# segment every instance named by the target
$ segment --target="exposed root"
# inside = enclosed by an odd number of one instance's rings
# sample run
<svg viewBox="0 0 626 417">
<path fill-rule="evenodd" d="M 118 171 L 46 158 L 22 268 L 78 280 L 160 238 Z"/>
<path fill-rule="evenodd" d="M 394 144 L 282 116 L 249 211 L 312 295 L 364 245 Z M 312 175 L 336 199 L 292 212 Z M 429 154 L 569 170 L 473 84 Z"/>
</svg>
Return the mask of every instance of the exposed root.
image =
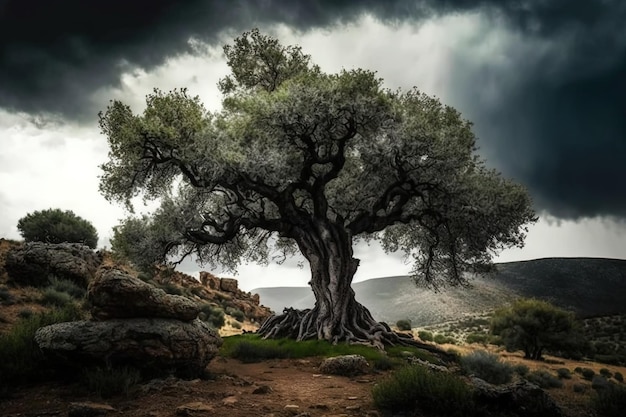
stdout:
<svg viewBox="0 0 626 417">
<path fill-rule="evenodd" d="M 426 350 L 439 356 L 446 361 L 454 360 L 454 356 L 433 345 L 415 340 L 411 335 L 394 332 L 386 323 L 375 321 L 367 309 L 357 304 L 360 308 L 353 311 L 348 320 L 344 320 L 333 327 L 333 331 L 331 337 L 325 337 L 325 324 L 322 320 L 318 320 L 317 309 L 298 310 L 291 308 L 284 309 L 283 314 L 270 316 L 256 332 L 265 339 L 274 338 L 290 338 L 298 340 L 325 339 L 334 344 L 341 342 L 352 344 L 360 344 L 373 346 L 383 350 L 385 346 L 411 346 Z"/>
</svg>

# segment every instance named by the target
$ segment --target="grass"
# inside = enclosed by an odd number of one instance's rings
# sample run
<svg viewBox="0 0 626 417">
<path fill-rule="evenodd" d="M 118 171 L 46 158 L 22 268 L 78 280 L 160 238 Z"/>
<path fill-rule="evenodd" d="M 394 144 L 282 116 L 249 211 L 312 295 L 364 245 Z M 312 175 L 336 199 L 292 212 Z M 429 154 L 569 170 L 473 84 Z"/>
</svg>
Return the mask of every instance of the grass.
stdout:
<svg viewBox="0 0 626 417">
<path fill-rule="evenodd" d="M 63 292 L 68 294 L 72 297 L 79 300 L 85 297 L 86 293 L 86 289 L 78 285 L 74 282 L 70 280 L 66 279 L 60 279 L 54 276 L 49 279 L 50 284 L 49 287 L 59 292 Z"/>
<path fill-rule="evenodd" d="M 73 302 L 74 298 L 70 294 L 63 292 L 51 287 L 46 287 L 42 292 L 41 299 L 41 303 L 46 306 L 50 306 L 63 307 Z"/>
<path fill-rule="evenodd" d="M 88 390 L 102 398 L 109 398 L 114 396 L 123 394 L 128 397 L 135 386 L 141 381 L 141 373 L 136 369 L 128 367 L 94 367 L 83 370 L 83 379 Z"/>
<path fill-rule="evenodd" d="M 469 416 L 475 414 L 476 410 L 472 390 L 463 380 L 448 373 L 433 372 L 422 366 L 409 366 L 394 372 L 390 377 L 376 385 L 372 391 L 373 401 L 377 408 L 392 413 L 400 413 L 405 412 L 414 413 L 416 409 L 426 413 L 437 413 L 437 415 L 454 416 Z"/>
<path fill-rule="evenodd" d="M 56 323 L 76 320 L 81 318 L 82 313 L 76 304 L 67 304 L 63 308 L 44 313 L 34 314 L 17 322 L 8 333 L 0 335 L 0 373 L 2 377 L 0 381 L 0 392 L 5 392 L 13 385 L 40 380 L 47 375 L 44 356 L 34 340 L 35 333 L 39 328 Z"/>
<path fill-rule="evenodd" d="M 624 415 L 624 410 L 626 410 L 626 389 L 622 386 L 611 384 L 608 388 L 596 391 L 591 401 L 591 406 L 596 412 L 598 416 L 607 417 L 620 417 Z"/>
</svg>

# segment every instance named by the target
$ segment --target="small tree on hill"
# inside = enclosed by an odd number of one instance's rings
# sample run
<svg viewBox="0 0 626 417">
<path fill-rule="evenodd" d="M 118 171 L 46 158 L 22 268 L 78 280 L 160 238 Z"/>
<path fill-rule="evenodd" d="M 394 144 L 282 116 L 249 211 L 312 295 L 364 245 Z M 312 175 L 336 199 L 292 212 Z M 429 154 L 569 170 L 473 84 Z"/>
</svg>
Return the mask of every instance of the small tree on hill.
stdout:
<svg viewBox="0 0 626 417">
<path fill-rule="evenodd" d="M 577 339 L 573 313 L 559 308 L 545 301 L 534 299 L 519 299 L 509 307 L 497 310 L 492 320 L 491 329 L 494 334 L 501 336 L 507 350 L 523 350 L 527 359 L 540 360 L 545 350 L 557 351 L 564 350 L 570 350 Z"/>
<path fill-rule="evenodd" d="M 134 115 L 129 106 L 115 100 L 100 117 L 100 125 L 110 144 L 109 161 L 102 166 L 101 192 L 109 199 L 130 204 L 130 199 L 140 193 L 149 199 L 162 199 L 151 223 L 146 222 L 146 235 L 154 237 L 164 256 L 195 254 L 200 262 L 235 268 L 243 261 L 269 262 L 301 251 L 311 268 L 310 284 L 316 299 L 313 310 L 292 310 L 268 320 L 258 332 L 266 337 L 320 338 L 330 341 L 366 342 L 376 345 L 401 342 L 386 324 L 375 322 L 369 311 L 356 301 L 351 283 L 360 261 L 353 256 L 353 245 L 357 240 L 378 239 L 388 252 L 402 250 L 416 260 L 413 274 L 416 282 L 435 287 L 465 283 L 464 271 L 484 271 L 491 266 L 491 255 L 502 247 L 522 246 L 527 224 L 536 220 L 526 189 L 487 169 L 475 153 L 475 138 L 470 125 L 457 111 L 413 89 L 407 92 L 386 90 L 373 72 L 359 69 L 326 75 L 297 46 L 285 46 L 255 30 L 244 34 L 224 49 L 232 73 L 218 83 L 224 95 L 222 111 L 208 113 L 196 97 L 188 97 L 186 90 L 156 91 L 148 96 L 144 114 Z"/>
<path fill-rule="evenodd" d="M 76 215 L 70 210 L 64 211 L 57 209 L 49 209 L 47 210 L 37 211 L 28 214 L 18 221 L 17 227 L 21 235 L 26 242 L 37 241 L 48 243 L 61 243 L 65 242 L 74 243 L 81 243 L 86 245 L 93 249 L 97 247 L 98 237 L 96 229 L 90 222 Z"/>
</svg>

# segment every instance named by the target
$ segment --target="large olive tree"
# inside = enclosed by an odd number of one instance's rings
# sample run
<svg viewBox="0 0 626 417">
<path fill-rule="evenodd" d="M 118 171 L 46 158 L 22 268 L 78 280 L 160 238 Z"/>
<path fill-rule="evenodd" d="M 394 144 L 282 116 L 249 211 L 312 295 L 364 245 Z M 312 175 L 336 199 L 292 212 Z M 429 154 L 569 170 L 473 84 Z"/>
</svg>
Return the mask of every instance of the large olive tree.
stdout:
<svg viewBox="0 0 626 417">
<path fill-rule="evenodd" d="M 195 253 L 200 261 L 235 268 L 241 260 L 262 262 L 300 252 L 310 263 L 312 289 L 317 300 L 312 310 L 289 312 L 269 319 L 259 331 L 266 337 L 283 336 L 381 344 L 401 341 L 385 324 L 376 322 L 367 309 L 357 302 L 350 284 L 360 262 L 353 255 L 353 246 L 358 239 L 377 239 L 388 252 L 400 250 L 415 258 L 414 279 L 430 286 L 465 283 L 466 271 L 482 271 L 491 266 L 491 255 L 502 247 L 522 246 L 527 224 L 536 220 L 526 190 L 485 167 L 477 155 L 472 125 L 455 110 L 416 90 L 403 92 L 386 90 L 373 72 L 360 69 L 331 74 L 323 73 L 298 46 L 285 46 L 255 30 L 244 34 L 224 49 L 232 73 L 219 82 L 224 101 L 221 112 L 207 112 L 197 97 L 190 97 L 185 90 L 157 91 L 147 97 L 147 109 L 140 115 L 133 114 L 129 106 L 115 100 L 100 117 L 100 125 L 110 144 L 109 161 L 102 166 L 101 192 L 109 199 L 128 203 L 141 192 L 147 199 L 160 198 L 162 204 L 146 227 L 163 255 Z"/>
</svg>

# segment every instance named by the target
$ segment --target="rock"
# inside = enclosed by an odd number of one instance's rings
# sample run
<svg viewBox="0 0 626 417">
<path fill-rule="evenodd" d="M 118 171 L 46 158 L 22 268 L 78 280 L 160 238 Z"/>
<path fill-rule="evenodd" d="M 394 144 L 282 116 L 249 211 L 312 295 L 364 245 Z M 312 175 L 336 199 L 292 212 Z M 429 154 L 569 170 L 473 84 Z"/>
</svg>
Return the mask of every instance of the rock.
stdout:
<svg viewBox="0 0 626 417">
<path fill-rule="evenodd" d="M 267 385 L 261 385 L 253 390 L 252 394 L 257 394 L 259 395 L 268 394 L 272 392 L 272 388 Z"/>
<path fill-rule="evenodd" d="M 173 373 L 184 376 L 199 375 L 213 357 L 217 355 L 222 340 L 213 329 L 200 320 L 185 322 L 169 319 L 121 319 L 98 322 L 92 321 L 82 321 L 59 323 L 41 328 L 36 332 L 35 341 L 47 355 L 60 361 L 64 365 L 129 365 L 154 375 L 162 375 Z"/>
<path fill-rule="evenodd" d="M 107 404 L 94 403 L 90 402 L 82 402 L 78 403 L 70 403 L 68 410 L 68 417 L 92 417 L 103 416 L 109 413 L 117 412 L 117 410 Z"/>
<path fill-rule="evenodd" d="M 369 365 L 366 359 L 360 355 L 343 355 L 325 359 L 319 367 L 319 372 L 326 374 L 349 376 L 361 375 L 369 372 Z"/>
<path fill-rule="evenodd" d="M 204 286 L 214 290 L 219 290 L 220 288 L 220 278 L 219 278 L 214 275 L 210 273 L 205 271 L 201 271 L 199 275 L 200 276 L 200 280 L 202 284 Z"/>
<path fill-rule="evenodd" d="M 221 278 L 220 283 L 220 289 L 223 291 L 227 292 L 234 293 L 238 292 L 238 282 L 236 279 L 230 278 Z"/>
<path fill-rule="evenodd" d="M 195 320 L 199 313 L 199 307 L 196 303 L 185 297 L 176 295 L 171 295 L 156 287 L 120 270 L 108 268 L 101 268 L 89 286 L 87 296 L 92 306 L 91 313 L 94 319 L 105 320 L 116 318 L 172 318 L 187 321 Z"/>
<path fill-rule="evenodd" d="M 299 409 L 301 408 L 297 405 L 291 404 L 287 404 L 286 406 L 285 404 L 284 410 L 290 414 L 295 416 L 295 415 L 299 414 Z"/>
<path fill-rule="evenodd" d="M 510 414 L 528 417 L 563 417 L 562 411 L 547 393 L 539 387 L 525 380 L 502 385 L 492 385 L 481 379 L 473 377 L 470 380 L 475 389 L 475 398 L 479 405 L 485 407 L 492 412 L 503 414 Z"/>
<path fill-rule="evenodd" d="M 21 285 L 28 285 L 43 286 L 48 284 L 50 275 L 63 279 L 68 279 L 85 288 L 91 280 L 102 261 L 102 256 L 85 245 L 74 243 L 48 244 L 41 242 L 27 242 L 22 245 L 13 248 L 6 254 L 5 268 L 10 278 Z"/>
<path fill-rule="evenodd" d="M 211 405 L 201 402 L 192 402 L 180 406 L 176 408 L 175 414 L 179 416 L 189 416 L 206 415 L 212 413 L 214 409 Z"/>
</svg>

